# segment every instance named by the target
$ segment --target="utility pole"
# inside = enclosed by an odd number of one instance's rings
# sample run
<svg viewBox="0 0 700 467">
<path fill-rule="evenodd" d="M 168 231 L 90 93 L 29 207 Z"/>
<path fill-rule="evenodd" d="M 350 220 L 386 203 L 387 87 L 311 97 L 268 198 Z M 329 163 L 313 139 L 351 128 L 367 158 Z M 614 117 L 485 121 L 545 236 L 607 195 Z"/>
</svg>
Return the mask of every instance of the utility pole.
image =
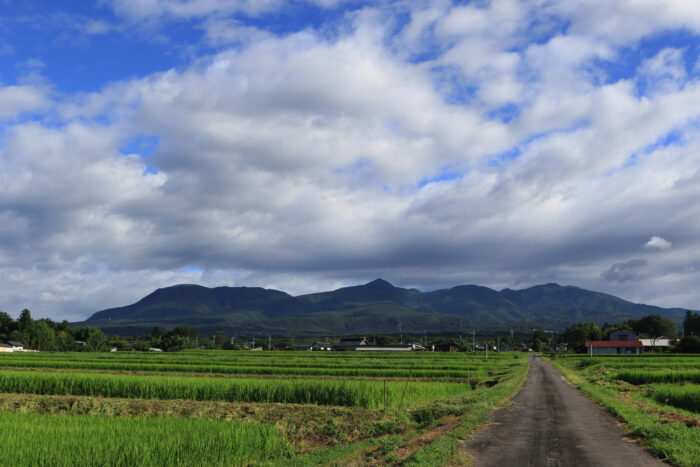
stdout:
<svg viewBox="0 0 700 467">
<path fill-rule="evenodd" d="M 403 344 L 402 333 L 402 321 L 400 320 L 398 320 L 398 326 L 400 333 L 400 342 L 401 346 Z"/>
<path fill-rule="evenodd" d="M 500 352 L 500 336 L 498 336 L 497 339 L 497 352 Z"/>
<path fill-rule="evenodd" d="M 472 336 L 472 347 L 474 351 L 476 350 L 475 337 L 475 330 L 473 327 Z"/>
<path fill-rule="evenodd" d="M 216 344 L 216 335 L 215 333 L 212 337 L 212 348 L 215 348 Z"/>
<path fill-rule="evenodd" d="M 255 349 L 255 338 L 252 338 L 252 348 Z"/>
<path fill-rule="evenodd" d="M 271 349 L 271 337 L 269 334 L 268 339 L 268 351 L 272 350 Z"/>
</svg>

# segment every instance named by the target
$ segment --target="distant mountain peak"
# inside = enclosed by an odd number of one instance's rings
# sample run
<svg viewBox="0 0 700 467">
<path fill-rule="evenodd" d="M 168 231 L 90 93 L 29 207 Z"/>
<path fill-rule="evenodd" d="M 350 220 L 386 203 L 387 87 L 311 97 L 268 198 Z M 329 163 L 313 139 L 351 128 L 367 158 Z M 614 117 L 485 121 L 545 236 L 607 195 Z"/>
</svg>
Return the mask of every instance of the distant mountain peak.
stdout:
<svg viewBox="0 0 700 467">
<path fill-rule="evenodd" d="M 369 286 L 375 288 L 395 288 L 395 286 L 389 282 L 383 279 L 379 278 L 365 284 L 365 286 Z"/>
</svg>

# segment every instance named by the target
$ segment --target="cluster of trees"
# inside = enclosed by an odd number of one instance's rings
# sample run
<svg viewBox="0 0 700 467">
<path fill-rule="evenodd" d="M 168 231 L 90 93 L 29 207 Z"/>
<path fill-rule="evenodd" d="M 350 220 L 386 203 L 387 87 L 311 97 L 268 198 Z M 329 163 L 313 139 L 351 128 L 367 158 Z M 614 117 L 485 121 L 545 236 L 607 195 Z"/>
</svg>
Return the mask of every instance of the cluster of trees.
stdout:
<svg viewBox="0 0 700 467">
<path fill-rule="evenodd" d="M 25 348 L 37 350 L 85 351 L 101 351 L 107 349 L 108 342 L 106 336 L 97 327 L 89 326 L 72 328 L 66 320 L 57 323 L 49 319 L 42 319 L 36 320 L 32 319 L 30 311 L 25 308 L 16 321 L 8 313 L 0 312 L 0 341 L 14 341 L 21 342 Z"/>
</svg>

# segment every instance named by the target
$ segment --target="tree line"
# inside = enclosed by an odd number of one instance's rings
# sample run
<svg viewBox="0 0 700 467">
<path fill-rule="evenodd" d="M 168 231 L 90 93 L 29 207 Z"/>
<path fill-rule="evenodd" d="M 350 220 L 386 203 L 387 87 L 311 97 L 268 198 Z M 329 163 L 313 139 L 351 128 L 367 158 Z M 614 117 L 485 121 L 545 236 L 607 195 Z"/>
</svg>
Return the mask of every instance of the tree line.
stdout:
<svg viewBox="0 0 700 467">
<path fill-rule="evenodd" d="M 107 349 L 107 339 L 103 332 L 93 326 L 73 327 L 65 320 L 59 323 L 46 318 L 35 320 L 31 317 L 31 313 L 28 309 L 24 309 L 16 321 L 8 313 L 0 312 L 0 341 L 11 341 L 20 342 L 27 349 L 46 351 L 50 350 L 71 351 L 102 351 Z"/>
<path fill-rule="evenodd" d="M 45 318 L 34 320 L 29 309 L 24 309 L 16 321 L 6 312 L 0 312 L 0 342 L 19 342 L 27 349 L 43 351 L 91 351 L 96 352 L 116 349 L 120 351 L 133 350 L 147 351 L 152 348 L 159 348 L 166 351 L 173 351 L 197 347 L 198 333 L 194 327 L 180 326 L 168 331 L 155 327 L 151 334 L 132 336 L 131 341 L 116 335 L 105 335 L 99 328 L 92 326 L 72 327 L 68 321 L 55 322 L 50 319 Z"/>
</svg>

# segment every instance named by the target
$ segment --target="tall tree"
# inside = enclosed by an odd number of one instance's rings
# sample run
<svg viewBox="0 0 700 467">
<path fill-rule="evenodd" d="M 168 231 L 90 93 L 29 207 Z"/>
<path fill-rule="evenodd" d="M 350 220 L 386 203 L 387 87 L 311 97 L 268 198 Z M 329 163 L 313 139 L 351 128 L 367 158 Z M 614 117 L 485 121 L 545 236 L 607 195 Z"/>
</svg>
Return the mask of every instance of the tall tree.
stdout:
<svg viewBox="0 0 700 467">
<path fill-rule="evenodd" d="M 536 351 L 543 351 L 548 350 L 551 344 L 549 339 L 544 330 L 538 329 L 533 332 L 532 341 L 532 348 Z"/>
<path fill-rule="evenodd" d="M 0 336 L 4 336 L 6 338 L 14 331 L 16 326 L 15 322 L 9 314 L 0 311 Z"/>
<path fill-rule="evenodd" d="M 686 313 L 683 325 L 684 336 L 694 336 L 692 335 L 700 336 L 700 313 L 691 312 L 689 309 Z"/>
<path fill-rule="evenodd" d="M 85 347 L 89 351 L 94 352 L 105 351 L 107 348 L 106 344 L 107 340 L 103 332 L 95 327 L 90 327 L 87 338 Z"/>
<path fill-rule="evenodd" d="M 663 335 L 672 336 L 676 334 L 675 327 L 671 321 L 657 314 L 650 314 L 652 315 L 645 316 L 638 320 L 630 320 L 629 323 L 633 330 L 639 334 L 645 334 L 651 337 L 658 337 Z"/>
<path fill-rule="evenodd" d="M 630 320 L 628 323 L 634 331 L 641 335 L 645 335 L 652 339 L 652 347 L 654 347 L 657 338 L 663 336 L 676 336 L 676 328 L 672 322 L 658 314 L 652 314 L 637 320 Z"/>
<path fill-rule="evenodd" d="M 31 312 L 27 309 L 23 309 L 17 321 L 17 327 L 19 331 L 26 333 L 29 329 L 33 322 L 31 315 Z"/>
<path fill-rule="evenodd" d="M 568 343 L 568 348 L 578 353 L 582 353 L 586 352 L 585 342 L 588 340 L 600 340 L 602 337 L 602 332 L 595 323 L 589 323 L 579 323 L 566 329 L 563 335 L 564 341 Z"/>
<path fill-rule="evenodd" d="M 32 349 L 44 351 L 51 350 L 57 350 L 56 336 L 53 329 L 50 326 L 45 320 L 39 320 L 32 323 L 27 331 L 28 339 L 29 340 L 28 344 Z"/>
</svg>

